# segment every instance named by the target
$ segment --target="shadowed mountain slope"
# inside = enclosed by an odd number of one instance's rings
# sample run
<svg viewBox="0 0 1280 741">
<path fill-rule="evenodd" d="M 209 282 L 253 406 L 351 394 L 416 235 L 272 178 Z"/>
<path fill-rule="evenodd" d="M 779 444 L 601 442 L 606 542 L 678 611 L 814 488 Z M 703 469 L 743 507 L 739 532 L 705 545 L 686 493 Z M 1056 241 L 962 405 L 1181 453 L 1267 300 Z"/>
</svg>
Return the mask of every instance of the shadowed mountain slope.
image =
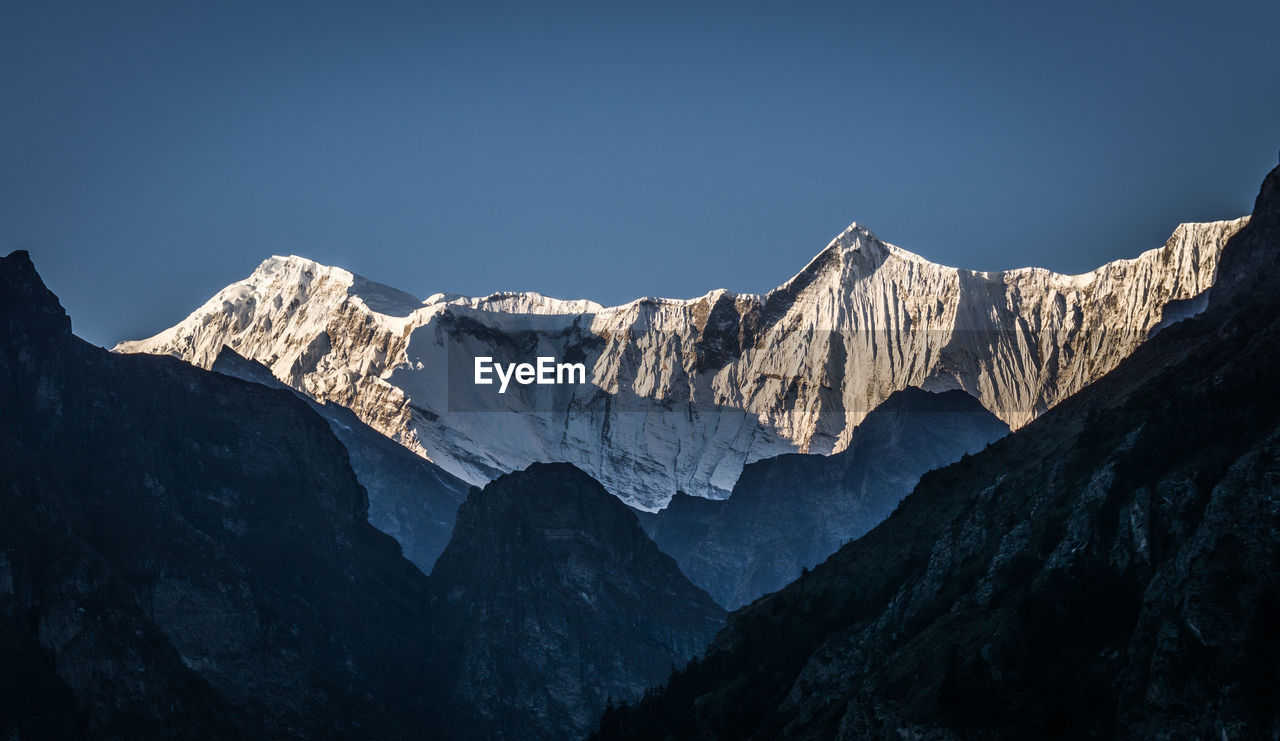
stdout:
<svg viewBox="0 0 1280 741">
<path fill-rule="evenodd" d="M 457 508 L 466 496 L 469 485 L 369 427 L 351 411 L 335 403 L 317 401 L 277 380 L 265 366 L 241 356 L 225 346 L 210 367 L 213 371 L 271 387 L 290 390 L 306 402 L 329 423 L 331 430 L 347 450 L 351 467 L 369 495 L 369 520 L 374 526 L 393 537 L 402 545 L 404 556 L 428 574 L 451 537 Z"/>
<path fill-rule="evenodd" d="M 962 390 L 934 393 L 912 388 L 896 392 L 854 429 L 848 448 L 831 456 L 787 454 L 746 465 L 728 500 L 711 501 L 679 494 L 658 514 L 640 513 L 641 522 L 660 548 L 674 557 L 691 580 L 711 593 L 722 605 L 732 610 L 780 588 L 883 520 L 927 471 L 955 461 L 1008 433 L 1008 427 Z"/>
</svg>

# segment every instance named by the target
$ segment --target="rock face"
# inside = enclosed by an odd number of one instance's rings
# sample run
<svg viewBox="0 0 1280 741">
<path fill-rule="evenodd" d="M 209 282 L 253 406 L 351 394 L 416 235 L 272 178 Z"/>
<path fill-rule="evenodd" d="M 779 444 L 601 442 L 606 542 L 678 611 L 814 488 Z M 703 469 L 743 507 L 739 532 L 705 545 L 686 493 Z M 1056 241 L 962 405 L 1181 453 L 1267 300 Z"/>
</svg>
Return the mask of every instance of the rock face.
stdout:
<svg viewBox="0 0 1280 741">
<path fill-rule="evenodd" d="M 208 368 L 224 345 L 267 366 L 277 378 L 315 397 L 349 407 L 368 424 L 463 479 L 477 484 L 538 460 L 572 461 L 634 507 L 655 512 L 678 491 L 715 499 L 727 496 L 745 463 L 787 452 L 833 453 L 846 449 L 864 416 L 896 391 L 913 386 L 932 391 L 963 389 L 1010 426 L 1020 427 L 1111 369 L 1160 326 L 1199 309 L 1215 274 L 1220 247 L 1246 220 L 1179 226 L 1165 246 L 1075 277 L 1032 268 L 986 274 L 937 265 L 883 241 L 856 223 L 835 239 L 800 273 L 767 295 L 737 295 L 718 290 L 693 300 L 642 299 L 615 308 L 521 293 L 468 298 L 438 294 L 423 301 L 341 270 L 296 257 L 268 259 L 248 278 L 223 290 L 178 325 L 147 340 L 121 343 L 118 351 L 170 354 Z M 525 354 L 585 363 L 590 384 L 504 396 L 526 411 L 495 422 L 491 408 L 468 396 L 471 357 Z"/>
<path fill-rule="evenodd" d="M 331 430 L 347 450 L 350 465 L 369 496 L 369 521 L 380 530 L 394 537 L 401 545 L 404 555 L 425 573 L 430 573 L 436 560 L 450 539 L 457 509 L 466 496 L 470 486 L 364 424 L 353 412 L 337 404 L 317 401 L 277 380 L 265 367 L 224 347 L 210 368 L 216 372 L 272 387 L 288 389 L 304 400 L 329 423 Z"/>
<path fill-rule="evenodd" d="M 661 553 L 645 535 L 632 512 L 587 475 L 569 464 L 536 464 L 523 471 L 502 476 L 481 490 L 475 489 L 459 511 L 455 536 L 432 573 L 433 610 L 437 612 L 438 664 L 451 668 L 440 696 L 449 700 L 437 724 L 448 737 L 529 739 L 582 737 L 591 730 L 607 702 L 636 700 L 645 688 L 661 682 L 674 668 L 702 651 L 723 624 L 724 612 L 702 591 L 687 581 L 671 558 Z"/>
<path fill-rule="evenodd" d="M 211 373 L 171 359 L 110 354 L 71 336 L 69 319 L 40 280 L 25 252 L 0 259 L 0 734 L 6 738 L 404 737 L 419 721 L 430 668 L 427 646 L 427 578 L 401 557 L 397 544 L 366 522 L 367 500 L 329 426 L 293 394 Z"/>
<path fill-rule="evenodd" d="M 728 500 L 713 501 L 678 494 L 662 512 L 641 515 L 641 522 L 660 548 L 675 558 L 684 573 L 728 609 L 735 609 L 782 587 L 882 521 L 914 487 L 924 473 L 978 451 L 1009 432 L 1008 427 L 962 390 L 935 394 L 912 388 L 897 392 L 869 414 L 854 431 L 848 448 L 831 456 L 788 454 L 746 465 Z"/>
<path fill-rule="evenodd" d="M 1280 395 L 1274 393 L 1280 358 L 1280 182 L 1280 168 L 1267 177 L 1252 220 L 1225 248 L 1220 281 L 1204 314 L 1166 329 L 1108 375 L 1033 423 L 965 461 L 928 474 L 885 522 L 785 589 L 733 614 L 706 657 L 674 676 L 663 690 L 604 718 L 600 738 L 765 738 L 932 739 L 989 738 L 1272 738 L 1280 734 L 1280 706 L 1275 702 L 1280 660 Z"/>
</svg>

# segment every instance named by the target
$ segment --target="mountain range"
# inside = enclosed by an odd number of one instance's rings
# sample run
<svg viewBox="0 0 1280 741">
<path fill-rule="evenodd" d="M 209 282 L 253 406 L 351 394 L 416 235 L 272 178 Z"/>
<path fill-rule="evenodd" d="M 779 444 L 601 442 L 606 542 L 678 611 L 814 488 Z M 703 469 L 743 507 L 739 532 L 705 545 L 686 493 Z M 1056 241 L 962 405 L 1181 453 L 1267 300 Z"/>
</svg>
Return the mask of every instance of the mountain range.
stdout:
<svg viewBox="0 0 1280 741">
<path fill-rule="evenodd" d="M 644 299 L 616 308 L 526 294 L 416 297 L 301 258 L 273 258 L 162 335 L 109 352 L 80 341 L 25 251 L 0 259 L 0 735 L 9 738 L 581 738 L 813 738 L 1276 737 L 1280 604 L 1280 396 L 1272 391 L 1280 366 L 1280 167 L 1265 179 L 1251 218 L 1180 226 L 1165 246 L 1076 277 L 1032 269 L 983 274 L 935 265 L 851 226 L 790 281 L 760 297 L 716 291 L 693 300 Z M 495 395 L 471 383 L 470 360 L 485 355 L 506 359 L 548 355 L 587 366 L 589 383 Z"/>
<path fill-rule="evenodd" d="M 664 507 L 676 492 L 712 499 L 727 498 L 746 463 L 789 452 L 832 453 L 847 449 L 861 420 L 894 392 L 913 386 L 930 391 L 963 390 L 1016 429 L 1106 373 L 1163 325 L 1202 309 L 1224 242 L 1248 220 L 1180 225 L 1164 246 L 1075 277 L 1032 268 L 990 273 L 940 266 L 885 242 L 857 223 L 843 232 L 794 277 L 763 296 L 715 291 L 690 300 L 643 298 L 615 308 L 524 293 L 500 293 L 477 299 L 439 293 L 423 300 L 342 270 L 297 257 L 272 257 L 245 279 L 222 290 L 180 323 L 149 339 L 119 343 L 119 352 L 174 355 L 200 367 L 211 367 L 224 346 L 269 368 L 274 377 L 312 397 L 349 407 L 362 421 L 467 482 L 479 484 L 537 461 L 571 461 L 633 507 L 653 512 Z M 584 363 L 589 381 L 585 386 L 516 389 L 504 397 L 472 395 L 470 358 L 544 355 Z M 491 408 L 520 410 L 493 425 Z"/>
</svg>

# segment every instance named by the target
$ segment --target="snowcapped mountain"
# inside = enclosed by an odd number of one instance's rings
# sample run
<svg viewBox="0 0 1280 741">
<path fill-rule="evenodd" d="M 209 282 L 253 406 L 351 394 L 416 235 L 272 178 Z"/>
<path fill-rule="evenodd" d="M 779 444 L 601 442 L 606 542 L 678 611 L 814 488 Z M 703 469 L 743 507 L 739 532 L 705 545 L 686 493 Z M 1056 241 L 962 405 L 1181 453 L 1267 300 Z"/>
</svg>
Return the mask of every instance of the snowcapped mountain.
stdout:
<svg viewBox="0 0 1280 741">
<path fill-rule="evenodd" d="M 793 278 L 764 296 L 714 291 L 690 300 L 646 298 L 615 307 L 525 293 L 500 293 L 478 299 L 438 293 L 425 300 L 297 256 L 266 259 L 249 277 L 222 290 L 182 322 L 149 339 L 120 343 L 115 350 L 173 355 L 209 368 L 224 345 L 267 366 L 278 379 L 315 397 L 347 406 L 371 426 L 469 482 L 481 483 L 536 461 L 571 461 L 634 507 L 656 511 L 678 491 L 724 499 L 746 463 L 784 452 L 841 452 L 864 416 L 896 391 L 912 386 L 932 391 L 963 389 L 1011 427 L 1018 428 L 1110 370 L 1160 327 L 1201 309 L 1223 245 L 1248 219 L 1179 226 L 1164 246 L 1074 277 L 1034 268 L 985 273 L 941 266 L 883 241 L 857 223 L 846 229 Z M 527 411 L 496 415 L 470 384 L 474 356 L 508 357 L 519 353 L 580 360 L 587 367 L 588 385 L 514 388 L 502 404 Z"/>
</svg>

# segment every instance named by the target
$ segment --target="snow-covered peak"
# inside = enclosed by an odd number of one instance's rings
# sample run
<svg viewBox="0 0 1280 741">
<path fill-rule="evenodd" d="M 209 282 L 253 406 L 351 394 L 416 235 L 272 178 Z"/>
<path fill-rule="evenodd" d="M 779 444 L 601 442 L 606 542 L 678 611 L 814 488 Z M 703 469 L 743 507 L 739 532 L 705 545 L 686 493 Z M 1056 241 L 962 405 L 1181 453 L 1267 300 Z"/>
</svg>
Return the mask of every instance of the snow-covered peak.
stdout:
<svg viewBox="0 0 1280 741">
<path fill-rule="evenodd" d="M 840 292 L 839 286 L 852 284 L 878 273 L 888 274 L 896 270 L 895 265 L 906 264 L 924 267 L 934 272 L 954 272 L 953 268 L 937 265 L 909 251 L 883 241 L 868 228 L 855 221 L 833 239 L 800 271 L 790 279 L 764 296 L 768 302 L 789 301 L 806 291 Z"/>
<path fill-rule="evenodd" d="M 290 280 L 313 280 L 330 281 L 347 288 L 347 295 L 362 302 L 374 312 L 391 317 L 407 317 L 426 303 L 411 294 L 371 280 L 342 268 L 328 265 L 297 255 L 274 256 L 263 261 L 249 278 L 249 282 L 271 282 L 277 279 Z"/>
<path fill-rule="evenodd" d="M 325 264 L 297 255 L 274 255 L 262 261 L 248 277 L 234 285 L 256 285 L 282 279 L 330 280 L 348 287 L 352 286 L 357 277 L 354 273 L 340 267 Z"/>
</svg>

